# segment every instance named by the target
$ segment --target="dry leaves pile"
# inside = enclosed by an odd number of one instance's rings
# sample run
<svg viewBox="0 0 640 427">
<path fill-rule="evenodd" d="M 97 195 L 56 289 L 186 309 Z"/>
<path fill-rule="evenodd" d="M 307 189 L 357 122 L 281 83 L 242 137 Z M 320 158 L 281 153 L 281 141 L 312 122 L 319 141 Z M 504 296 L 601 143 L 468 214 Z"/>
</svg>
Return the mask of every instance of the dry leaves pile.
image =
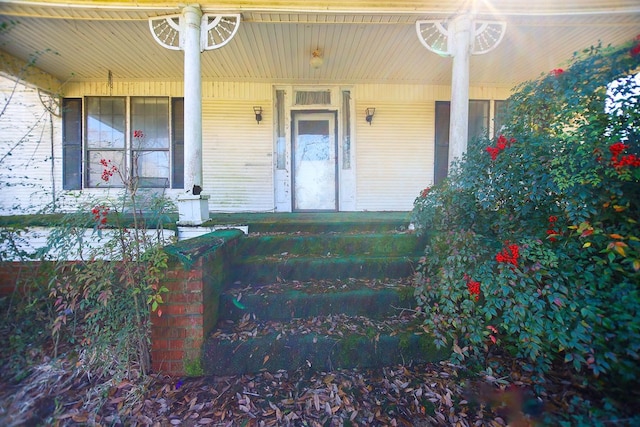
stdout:
<svg viewBox="0 0 640 427">
<path fill-rule="evenodd" d="M 92 425 L 197 426 L 201 425 L 220 426 L 386 426 L 501 426 L 509 422 L 526 421 L 518 405 L 522 393 L 501 387 L 494 379 L 471 376 L 464 368 L 443 362 L 413 366 L 399 366 L 368 370 L 355 369 L 326 372 L 308 370 L 268 372 L 241 376 L 187 379 L 154 377 L 145 383 L 103 381 L 90 377 L 69 365 L 37 369 L 31 376 L 15 386 L 4 387 L 0 395 L 0 422 L 4 425 Z"/>
<path fill-rule="evenodd" d="M 438 365 L 423 365 L 410 368 L 400 366 L 375 370 L 348 370 L 329 372 L 296 371 L 292 373 L 284 371 L 274 373 L 264 372 L 258 374 L 208 379 L 188 380 L 180 384 L 169 382 L 159 390 L 155 401 L 158 412 L 164 411 L 164 419 L 175 425 L 240 425 L 267 426 L 290 425 L 330 426 L 353 425 L 462 425 L 504 425 L 504 421 L 486 410 L 483 406 L 460 398 L 466 393 L 457 367 L 445 363 Z"/>
<path fill-rule="evenodd" d="M 333 279 L 329 280 L 319 279 L 314 279 L 302 281 L 294 280 L 285 281 L 281 280 L 274 283 L 263 284 L 259 286 L 251 285 L 242 286 L 242 283 L 236 282 L 233 287 L 227 291 L 240 300 L 243 293 L 249 293 L 257 295 L 279 294 L 285 291 L 302 291 L 308 294 L 322 294 L 333 293 L 343 291 L 369 289 L 373 290 L 388 289 L 398 289 L 407 288 L 414 289 L 413 279 L 410 277 L 377 279 L 361 278 Z"/>
<path fill-rule="evenodd" d="M 212 333 L 212 337 L 219 339 L 241 342 L 252 338 L 274 334 L 277 340 L 289 335 L 303 335 L 312 334 L 340 338 L 353 333 L 365 336 L 369 334 L 379 335 L 383 333 L 394 335 L 399 331 L 413 332 L 417 325 L 415 321 L 415 313 L 404 311 L 395 316 L 391 316 L 387 318 L 378 320 L 362 316 L 350 316 L 339 314 L 320 316 L 316 316 L 309 318 L 295 318 L 285 322 L 279 321 L 258 321 L 252 314 L 246 314 L 237 322 L 228 321 L 222 324 Z"/>
</svg>

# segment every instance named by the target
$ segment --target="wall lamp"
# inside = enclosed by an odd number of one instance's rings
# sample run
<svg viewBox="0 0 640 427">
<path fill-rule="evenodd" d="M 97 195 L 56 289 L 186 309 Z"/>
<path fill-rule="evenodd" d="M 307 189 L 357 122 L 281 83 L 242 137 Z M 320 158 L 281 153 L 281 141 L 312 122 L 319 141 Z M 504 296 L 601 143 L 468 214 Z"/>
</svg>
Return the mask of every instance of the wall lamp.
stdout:
<svg viewBox="0 0 640 427">
<path fill-rule="evenodd" d="M 260 106 L 254 106 L 253 109 L 255 116 L 255 118 L 258 124 L 263 120 L 262 113 L 262 107 Z"/>
<path fill-rule="evenodd" d="M 368 121 L 369 125 L 371 125 L 375 112 L 375 108 L 367 108 L 366 110 L 366 114 L 365 119 L 367 123 Z"/>
</svg>

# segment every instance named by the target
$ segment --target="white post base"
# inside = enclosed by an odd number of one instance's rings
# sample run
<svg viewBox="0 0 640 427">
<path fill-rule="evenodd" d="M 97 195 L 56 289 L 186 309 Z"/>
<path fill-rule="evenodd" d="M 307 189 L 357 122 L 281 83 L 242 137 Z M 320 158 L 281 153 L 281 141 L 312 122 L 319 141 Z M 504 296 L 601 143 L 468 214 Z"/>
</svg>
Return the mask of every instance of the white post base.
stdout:
<svg viewBox="0 0 640 427">
<path fill-rule="evenodd" d="M 209 220 L 209 208 L 208 203 L 209 195 L 201 195 L 183 194 L 178 196 L 177 203 L 179 216 L 178 225 L 198 226 Z"/>
</svg>

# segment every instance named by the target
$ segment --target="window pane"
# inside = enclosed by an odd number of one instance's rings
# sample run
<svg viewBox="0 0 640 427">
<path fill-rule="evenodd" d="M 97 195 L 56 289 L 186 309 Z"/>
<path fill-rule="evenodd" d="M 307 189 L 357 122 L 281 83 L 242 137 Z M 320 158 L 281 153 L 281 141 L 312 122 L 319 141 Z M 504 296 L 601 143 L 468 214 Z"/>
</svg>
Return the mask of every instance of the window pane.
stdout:
<svg viewBox="0 0 640 427">
<path fill-rule="evenodd" d="M 450 121 L 450 102 L 446 101 L 436 101 L 435 112 L 435 154 L 434 177 L 434 183 L 439 183 L 447 176 L 448 170 L 449 131 Z"/>
<path fill-rule="evenodd" d="M 504 125 L 504 119 L 507 112 L 507 101 L 503 101 L 497 100 L 495 103 L 495 108 L 494 131 L 494 136 L 498 136 L 502 133 Z"/>
<path fill-rule="evenodd" d="M 131 99 L 131 133 L 132 149 L 146 148 L 169 149 L 168 102 L 168 98 L 162 97 L 135 97 Z"/>
<path fill-rule="evenodd" d="M 63 150 L 62 154 L 63 158 L 63 189 L 68 190 L 76 190 L 81 189 L 82 183 L 82 100 L 78 98 L 76 99 L 63 99 L 62 108 L 62 128 Z"/>
<path fill-rule="evenodd" d="M 488 137 L 489 121 L 489 109 L 490 105 L 489 101 L 481 100 L 469 100 L 469 116 L 468 139 L 470 140 L 477 137 Z"/>
<path fill-rule="evenodd" d="M 286 168 L 286 145 L 285 122 L 286 119 L 285 114 L 284 98 L 285 94 L 284 90 L 276 90 L 276 104 L 275 108 L 276 116 L 276 168 L 281 170 Z"/>
<path fill-rule="evenodd" d="M 174 98 L 172 101 L 172 142 L 173 146 L 172 169 L 172 188 L 184 188 L 184 99 L 180 98 Z"/>
<path fill-rule="evenodd" d="M 102 151 L 96 150 L 94 151 L 89 151 L 87 155 L 88 161 L 88 180 L 87 185 L 90 187 L 120 187 L 124 185 L 120 174 L 124 174 L 127 170 L 124 166 L 124 151 L 118 151 L 114 150 Z M 108 178 L 106 181 L 104 178 Z"/>
<path fill-rule="evenodd" d="M 166 187 L 169 179 L 169 151 L 135 151 L 133 154 L 133 162 L 136 172 L 136 177 L 139 181 L 139 186 L 156 187 Z"/>
<path fill-rule="evenodd" d="M 342 164 L 342 168 L 346 170 L 351 168 L 351 162 L 350 164 L 351 156 L 351 136 L 350 132 L 351 128 L 350 109 L 350 91 L 343 91 L 342 94 L 343 100 L 342 107 L 343 129 Z"/>
<path fill-rule="evenodd" d="M 88 97 L 86 104 L 86 142 L 88 148 L 109 148 L 120 149 L 125 147 L 125 99 L 120 97 Z"/>
<path fill-rule="evenodd" d="M 331 105 L 331 92 L 327 90 L 328 91 L 296 91 L 295 104 L 298 105 Z"/>
</svg>

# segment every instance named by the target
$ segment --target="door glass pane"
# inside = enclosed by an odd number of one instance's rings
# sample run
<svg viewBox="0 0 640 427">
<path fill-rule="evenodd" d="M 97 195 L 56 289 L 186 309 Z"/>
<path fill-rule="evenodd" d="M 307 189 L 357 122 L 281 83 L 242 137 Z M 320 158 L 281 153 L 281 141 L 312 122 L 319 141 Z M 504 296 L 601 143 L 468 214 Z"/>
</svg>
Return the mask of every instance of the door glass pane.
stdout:
<svg viewBox="0 0 640 427">
<path fill-rule="evenodd" d="M 329 160 L 329 125 L 327 121 L 299 121 L 298 144 L 298 152 L 301 161 Z"/>
<path fill-rule="evenodd" d="M 315 118 L 306 119 L 314 114 L 307 115 L 296 120 L 296 128 L 294 144 L 294 192 L 295 210 L 336 210 L 336 143 L 331 124 L 334 119 L 332 115 L 319 113 Z M 320 120 L 322 116 L 330 118 Z"/>
</svg>

